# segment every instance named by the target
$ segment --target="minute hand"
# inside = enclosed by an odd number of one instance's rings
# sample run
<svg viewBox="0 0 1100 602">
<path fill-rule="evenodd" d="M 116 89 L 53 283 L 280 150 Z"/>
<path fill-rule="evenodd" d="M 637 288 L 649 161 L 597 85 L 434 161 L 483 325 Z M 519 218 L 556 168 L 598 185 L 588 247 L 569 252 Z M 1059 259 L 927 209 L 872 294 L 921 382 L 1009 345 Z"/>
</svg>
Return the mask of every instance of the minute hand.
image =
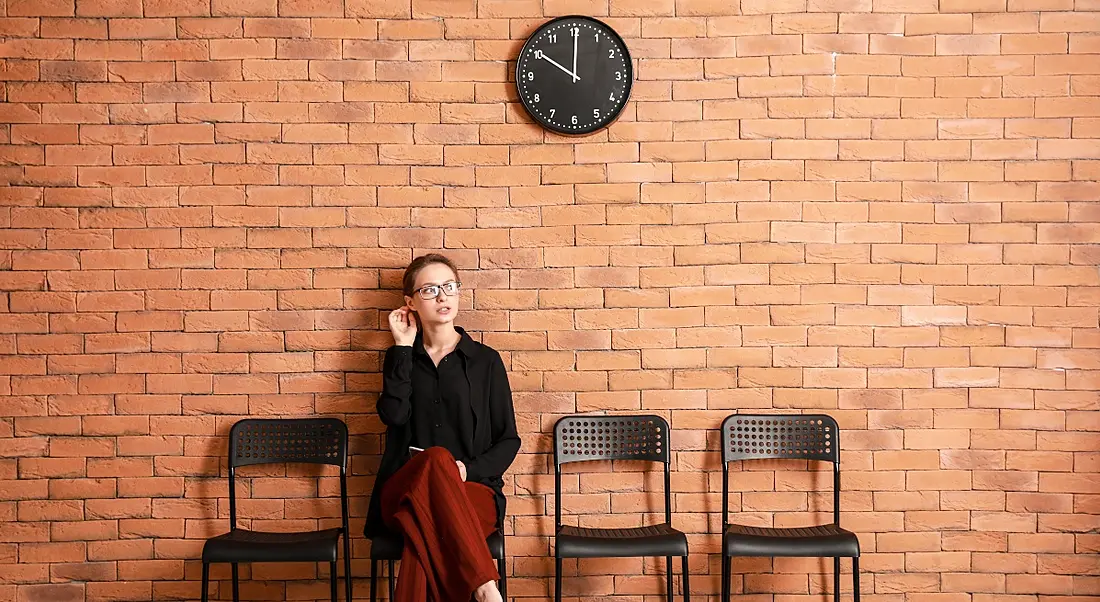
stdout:
<svg viewBox="0 0 1100 602">
<path fill-rule="evenodd" d="M 574 83 L 579 79 L 576 74 L 577 70 L 578 35 L 574 31 L 573 40 L 573 58 L 572 65 L 573 79 Z"/>
<path fill-rule="evenodd" d="M 575 74 L 548 56 L 544 52 L 542 55 L 542 58 L 549 62 L 564 72 L 569 75 L 575 80 L 581 79 Z"/>
</svg>

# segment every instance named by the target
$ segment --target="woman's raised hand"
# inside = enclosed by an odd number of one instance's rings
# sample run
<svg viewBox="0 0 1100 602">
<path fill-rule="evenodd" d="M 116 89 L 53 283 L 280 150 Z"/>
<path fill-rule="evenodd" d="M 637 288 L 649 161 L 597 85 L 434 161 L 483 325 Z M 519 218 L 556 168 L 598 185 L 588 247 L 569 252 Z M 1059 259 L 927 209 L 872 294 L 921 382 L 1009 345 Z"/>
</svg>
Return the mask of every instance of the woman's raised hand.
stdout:
<svg viewBox="0 0 1100 602">
<path fill-rule="evenodd" d="M 405 306 L 392 311 L 389 315 L 388 323 L 396 345 L 411 346 L 415 339 L 417 332 L 416 319 L 409 307 Z"/>
</svg>

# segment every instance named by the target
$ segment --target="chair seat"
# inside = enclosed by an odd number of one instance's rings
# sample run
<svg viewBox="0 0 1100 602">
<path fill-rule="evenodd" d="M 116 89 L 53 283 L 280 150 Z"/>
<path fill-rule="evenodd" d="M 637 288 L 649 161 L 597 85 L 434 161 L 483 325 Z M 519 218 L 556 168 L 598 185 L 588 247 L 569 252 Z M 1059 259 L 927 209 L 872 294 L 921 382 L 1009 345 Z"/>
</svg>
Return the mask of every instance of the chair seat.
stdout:
<svg viewBox="0 0 1100 602">
<path fill-rule="evenodd" d="M 675 529 L 669 523 L 635 528 L 590 528 L 567 526 L 560 526 L 556 538 L 556 556 L 563 558 L 586 558 L 684 556 L 688 554 L 687 538 L 685 534 Z"/>
<path fill-rule="evenodd" d="M 202 558 L 203 562 L 276 562 L 293 561 L 336 562 L 338 552 L 338 542 L 343 530 L 339 527 L 325 530 L 306 532 L 267 532 L 236 529 L 224 534 L 208 539 L 203 547 Z"/>
<path fill-rule="evenodd" d="M 860 552 L 858 539 L 855 534 L 834 524 L 792 528 L 776 528 L 729 525 L 724 535 L 724 550 L 728 556 L 784 557 L 858 557 Z"/>
<path fill-rule="evenodd" d="M 388 532 L 371 537 L 371 550 L 370 554 L 372 560 L 400 560 L 403 552 L 403 537 L 399 534 Z M 492 557 L 498 560 L 504 557 L 504 535 L 498 530 L 492 533 L 486 540 Z"/>
</svg>

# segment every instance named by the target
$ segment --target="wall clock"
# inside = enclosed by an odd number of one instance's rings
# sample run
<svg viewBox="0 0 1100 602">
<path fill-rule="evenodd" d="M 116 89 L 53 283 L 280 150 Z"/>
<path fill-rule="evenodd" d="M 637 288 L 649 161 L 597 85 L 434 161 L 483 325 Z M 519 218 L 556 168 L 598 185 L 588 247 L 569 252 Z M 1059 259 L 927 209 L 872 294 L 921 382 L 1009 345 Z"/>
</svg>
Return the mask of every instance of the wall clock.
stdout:
<svg viewBox="0 0 1100 602">
<path fill-rule="evenodd" d="M 517 91 L 522 104 L 535 121 L 547 129 L 566 135 L 582 135 L 592 133 L 611 124 L 625 107 L 632 88 L 633 68 L 629 51 L 622 39 L 611 27 L 596 19 L 584 16 L 564 16 L 549 21 L 541 26 L 527 39 L 517 59 L 516 72 Z"/>
</svg>

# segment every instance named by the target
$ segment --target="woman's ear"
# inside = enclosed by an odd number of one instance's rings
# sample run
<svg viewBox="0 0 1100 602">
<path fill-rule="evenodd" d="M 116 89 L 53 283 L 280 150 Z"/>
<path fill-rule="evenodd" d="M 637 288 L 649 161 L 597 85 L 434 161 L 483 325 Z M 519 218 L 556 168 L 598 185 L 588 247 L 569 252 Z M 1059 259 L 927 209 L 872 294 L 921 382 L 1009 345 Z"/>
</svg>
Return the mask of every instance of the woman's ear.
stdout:
<svg viewBox="0 0 1100 602">
<path fill-rule="evenodd" d="M 418 313 L 413 303 L 414 299 L 411 297 L 405 296 L 406 303 L 406 307 L 418 329 L 421 328 L 420 318 Z"/>
</svg>

